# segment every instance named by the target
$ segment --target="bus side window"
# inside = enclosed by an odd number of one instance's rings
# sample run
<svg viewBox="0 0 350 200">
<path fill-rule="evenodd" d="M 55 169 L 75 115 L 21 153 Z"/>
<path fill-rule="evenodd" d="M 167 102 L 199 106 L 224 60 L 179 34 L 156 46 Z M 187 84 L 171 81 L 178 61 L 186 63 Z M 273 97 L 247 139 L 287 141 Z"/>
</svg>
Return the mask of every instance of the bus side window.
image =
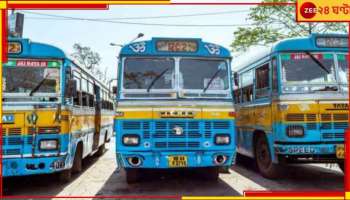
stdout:
<svg viewBox="0 0 350 200">
<path fill-rule="evenodd" d="M 272 68 L 272 89 L 273 93 L 278 93 L 278 79 L 277 72 L 278 74 L 277 69 L 277 62 L 276 57 L 273 57 L 271 62 Z"/>
<path fill-rule="evenodd" d="M 240 88 L 236 88 L 238 89 L 234 90 L 234 99 L 236 104 L 241 103 L 240 99 L 241 97 L 241 89 Z"/>
<path fill-rule="evenodd" d="M 267 97 L 269 93 L 270 88 L 269 87 L 269 65 L 268 63 L 256 69 L 255 74 L 256 77 L 255 92 L 256 99 Z"/>
<path fill-rule="evenodd" d="M 242 102 L 251 102 L 253 99 L 253 77 L 254 79 L 253 75 L 253 71 L 251 69 L 250 71 L 244 72 L 240 77 L 240 83 L 242 90 L 241 88 L 242 94 Z"/>
<path fill-rule="evenodd" d="M 74 94 L 73 100 L 73 104 L 79 106 L 81 105 L 81 78 L 77 76 L 80 75 L 75 73 L 74 72 L 73 79 L 76 80 L 77 88 L 77 92 L 75 96 Z"/>
<path fill-rule="evenodd" d="M 103 97 L 103 105 L 102 105 L 104 109 L 107 109 L 108 107 L 107 102 L 108 104 L 107 99 L 106 91 L 104 91 L 103 94 L 104 94 Z"/>
<path fill-rule="evenodd" d="M 108 104 L 109 102 L 109 110 L 113 110 L 113 102 L 109 101 Z"/>
<path fill-rule="evenodd" d="M 90 107 L 94 107 L 95 105 L 95 97 L 94 88 L 94 84 L 92 82 L 88 81 L 88 94 L 89 98 L 88 105 Z"/>
<path fill-rule="evenodd" d="M 241 93 L 240 90 L 241 90 L 239 82 L 239 77 L 238 72 L 235 72 L 233 75 L 233 80 L 234 78 L 233 85 L 233 94 L 234 102 L 237 104 L 241 103 L 240 100 Z"/>
<path fill-rule="evenodd" d="M 89 100 L 88 93 L 88 83 L 86 79 L 84 78 L 83 77 L 81 81 L 82 95 L 82 106 L 88 106 L 88 98 Z"/>
</svg>

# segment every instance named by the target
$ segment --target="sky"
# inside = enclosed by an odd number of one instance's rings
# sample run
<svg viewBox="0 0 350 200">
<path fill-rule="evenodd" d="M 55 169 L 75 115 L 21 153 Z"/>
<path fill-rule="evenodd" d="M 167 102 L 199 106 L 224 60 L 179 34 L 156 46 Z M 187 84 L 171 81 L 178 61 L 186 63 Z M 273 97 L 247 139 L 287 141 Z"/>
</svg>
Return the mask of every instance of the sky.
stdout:
<svg viewBox="0 0 350 200">
<path fill-rule="evenodd" d="M 155 37 L 187 37 L 201 38 L 205 41 L 219 44 L 229 49 L 233 38 L 233 32 L 238 28 L 237 26 L 217 27 L 169 27 L 134 25 L 126 24 L 68 20 L 48 20 L 49 16 L 37 15 L 33 13 L 42 13 L 52 15 L 57 15 L 82 18 L 105 18 L 138 17 L 163 16 L 204 13 L 227 12 L 231 13 L 212 15 L 205 15 L 193 17 L 186 17 L 155 19 L 139 19 L 119 20 L 119 21 L 166 24 L 223 24 L 227 25 L 242 24 L 248 24 L 247 19 L 246 21 L 250 6 L 224 5 L 176 5 L 159 5 L 155 6 L 151 5 L 122 5 L 118 6 L 110 6 L 109 10 L 42 10 L 20 11 L 25 14 L 23 37 L 29 38 L 33 41 L 52 44 L 62 49 L 68 54 L 72 53 L 74 43 L 79 43 L 84 46 L 89 46 L 94 51 L 99 53 L 102 58 L 100 66 L 102 72 L 107 66 L 108 77 L 112 78 L 116 77 L 117 61 L 117 57 L 120 47 L 110 46 L 110 42 L 121 44 L 125 44 L 132 40 L 139 33 L 143 33 L 144 37 L 139 40 L 146 40 Z"/>
</svg>

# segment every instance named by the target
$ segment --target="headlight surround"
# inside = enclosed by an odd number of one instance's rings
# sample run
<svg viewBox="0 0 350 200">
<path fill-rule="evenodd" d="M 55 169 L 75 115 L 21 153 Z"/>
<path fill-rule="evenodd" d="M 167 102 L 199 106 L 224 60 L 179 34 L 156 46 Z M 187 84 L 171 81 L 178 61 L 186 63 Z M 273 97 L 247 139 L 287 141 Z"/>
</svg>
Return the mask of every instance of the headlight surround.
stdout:
<svg viewBox="0 0 350 200">
<path fill-rule="evenodd" d="M 128 135 L 123 135 L 122 139 L 122 143 L 126 146 L 138 146 L 140 143 L 140 136 L 135 134 L 126 134 Z"/>
<path fill-rule="evenodd" d="M 58 140 L 56 139 L 42 139 L 44 140 L 40 140 L 39 145 L 39 149 L 42 150 L 57 150 L 58 148 Z"/>
<path fill-rule="evenodd" d="M 304 127 L 300 125 L 291 125 L 287 126 L 286 130 L 288 138 L 289 137 L 304 137 Z"/>
<path fill-rule="evenodd" d="M 231 141 L 230 139 L 230 135 L 228 134 L 218 134 L 216 135 L 215 136 L 215 144 L 218 145 L 229 145 Z"/>
</svg>

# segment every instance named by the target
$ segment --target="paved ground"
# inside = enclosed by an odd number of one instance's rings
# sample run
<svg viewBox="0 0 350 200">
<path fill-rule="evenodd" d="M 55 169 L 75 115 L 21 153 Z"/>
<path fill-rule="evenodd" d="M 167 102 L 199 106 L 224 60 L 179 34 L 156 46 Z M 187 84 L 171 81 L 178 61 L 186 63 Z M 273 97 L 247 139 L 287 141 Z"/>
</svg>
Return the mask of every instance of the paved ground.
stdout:
<svg viewBox="0 0 350 200">
<path fill-rule="evenodd" d="M 60 183 L 55 175 L 43 175 L 39 176 L 5 179 L 4 182 L 4 191 L 5 195 L 44 195 L 61 196 L 80 195 L 89 196 L 102 195 L 106 196 L 111 195 L 200 195 L 229 196 L 242 195 L 244 190 L 342 190 L 344 175 L 336 165 L 293 165 L 285 169 L 285 178 L 277 180 L 270 180 L 262 178 L 250 164 L 239 164 L 233 167 L 229 173 L 221 174 L 219 182 L 211 182 L 203 180 L 200 174 L 187 173 L 181 172 L 153 172 L 145 174 L 142 182 L 136 184 L 128 185 L 125 180 L 125 175 L 124 171 L 117 172 L 114 151 L 114 144 L 112 140 L 108 147 L 109 150 L 100 158 L 90 158 L 84 162 L 84 171 L 74 176 L 73 180 L 67 184 Z"/>
</svg>

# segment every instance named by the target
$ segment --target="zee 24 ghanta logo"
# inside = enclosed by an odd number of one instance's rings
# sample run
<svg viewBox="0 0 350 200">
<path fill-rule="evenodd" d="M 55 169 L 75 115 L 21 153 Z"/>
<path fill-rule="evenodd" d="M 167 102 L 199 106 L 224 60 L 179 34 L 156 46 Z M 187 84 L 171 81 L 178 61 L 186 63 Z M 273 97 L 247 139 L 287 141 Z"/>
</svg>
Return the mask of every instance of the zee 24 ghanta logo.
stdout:
<svg viewBox="0 0 350 200">
<path fill-rule="evenodd" d="M 316 1 L 312 2 L 310 1 L 306 1 L 308 2 L 303 2 L 300 4 L 299 11 L 300 15 L 305 19 L 311 19 L 315 18 L 316 20 L 316 14 L 317 16 L 317 22 L 321 16 L 324 20 L 325 19 L 332 21 L 332 18 L 337 18 L 342 16 L 346 16 L 350 14 L 350 4 L 346 4 L 349 2 L 347 1 L 332 1 L 328 2 L 329 4 L 323 1 Z M 340 19 L 336 19 L 337 22 Z M 329 19 L 326 18 L 329 17 Z"/>
</svg>

